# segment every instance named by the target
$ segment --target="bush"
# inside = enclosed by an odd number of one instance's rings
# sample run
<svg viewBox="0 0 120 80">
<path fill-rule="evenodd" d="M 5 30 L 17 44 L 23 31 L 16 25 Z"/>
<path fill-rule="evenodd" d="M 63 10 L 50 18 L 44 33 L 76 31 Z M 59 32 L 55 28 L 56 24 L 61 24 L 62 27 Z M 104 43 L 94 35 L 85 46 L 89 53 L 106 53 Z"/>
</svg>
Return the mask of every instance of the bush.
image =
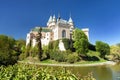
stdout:
<svg viewBox="0 0 120 80">
<path fill-rule="evenodd" d="M 48 45 L 48 48 L 51 49 L 55 49 L 55 50 L 59 48 L 58 46 L 59 44 L 59 40 L 55 40 L 57 41 L 50 41 Z"/>
<path fill-rule="evenodd" d="M 82 76 L 84 77 L 79 76 L 78 78 L 76 75 L 72 74 L 72 72 L 63 68 L 58 67 L 57 69 L 46 67 L 44 68 L 33 65 L 28 65 L 19 64 L 15 65 L 6 67 L 0 66 L 0 71 L 1 69 L 0 74 L 0 80 L 88 80 L 89 77 L 89 80 L 95 80 L 92 75 L 90 77 L 89 73 L 87 77 Z"/>
<path fill-rule="evenodd" d="M 72 53 L 74 54 L 69 54 L 67 58 L 67 62 L 72 63 L 74 63 L 78 61 L 79 59 L 79 57 L 77 53 Z"/>
<path fill-rule="evenodd" d="M 25 53 L 21 53 L 19 56 L 19 60 L 24 60 L 26 58 L 26 54 Z"/>
<path fill-rule="evenodd" d="M 74 74 L 72 74 L 72 72 L 64 68 L 59 67 L 55 68 L 45 67 L 39 67 L 35 65 L 26 64 L 28 65 L 22 64 L 17 64 L 15 65 L 6 67 L 2 66 L 0 66 L 0 80 L 97 80 L 93 77 L 92 73 L 87 74 L 89 75 L 83 76 L 78 76 L 78 77 Z"/>
<path fill-rule="evenodd" d="M 66 62 L 67 58 L 67 56 L 68 54 L 64 51 L 52 50 L 54 51 L 51 51 L 50 55 L 50 59 L 55 60 L 59 62 Z"/>
<path fill-rule="evenodd" d="M 37 46 L 36 46 L 32 48 L 31 48 L 30 52 L 31 50 L 31 55 L 30 56 L 34 57 L 38 55 L 39 52 Z"/>
<path fill-rule="evenodd" d="M 105 58 L 105 55 L 110 54 L 110 48 L 108 44 L 101 41 L 96 41 L 96 51 L 100 52 L 100 56 L 101 58 Z"/>
<path fill-rule="evenodd" d="M 18 58 L 18 53 L 14 50 L 15 40 L 12 38 L 4 35 L 0 35 L 0 65 L 8 65 L 16 63 Z"/>
</svg>

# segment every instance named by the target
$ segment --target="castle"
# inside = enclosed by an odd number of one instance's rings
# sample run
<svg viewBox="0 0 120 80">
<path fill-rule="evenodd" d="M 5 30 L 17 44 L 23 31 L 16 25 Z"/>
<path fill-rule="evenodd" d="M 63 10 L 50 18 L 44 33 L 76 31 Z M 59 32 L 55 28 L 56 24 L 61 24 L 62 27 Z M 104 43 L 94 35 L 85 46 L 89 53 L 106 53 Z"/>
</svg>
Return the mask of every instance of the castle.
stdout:
<svg viewBox="0 0 120 80">
<path fill-rule="evenodd" d="M 59 16 L 57 20 L 55 16 L 54 14 L 54 16 L 50 16 L 49 21 L 48 19 L 47 25 L 46 27 L 42 27 L 42 31 L 41 32 L 42 36 L 41 38 L 42 46 L 44 45 L 48 45 L 50 41 L 56 40 L 64 38 L 72 39 L 72 32 L 74 31 L 75 27 L 75 26 L 71 17 L 70 17 L 68 21 L 60 18 Z M 38 33 L 38 31 L 40 27 L 37 27 L 33 28 L 27 35 L 26 40 L 26 44 L 27 46 L 30 42 L 30 40 L 32 41 L 32 45 L 33 47 L 37 44 L 36 39 L 36 37 Z M 89 39 L 89 29 L 87 28 L 83 29 L 81 29 L 87 36 Z M 65 49 L 62 42 L 60 40 L 59 45 L 59 49 L 61 50 L 65 50 Z"/>
</svg>

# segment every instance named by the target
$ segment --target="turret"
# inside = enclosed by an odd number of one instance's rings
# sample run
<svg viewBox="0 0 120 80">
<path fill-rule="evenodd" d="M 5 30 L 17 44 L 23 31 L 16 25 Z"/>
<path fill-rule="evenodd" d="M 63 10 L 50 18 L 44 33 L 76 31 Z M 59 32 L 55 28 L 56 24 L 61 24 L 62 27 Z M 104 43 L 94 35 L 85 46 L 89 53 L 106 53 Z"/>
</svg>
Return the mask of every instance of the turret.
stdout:
<svg viewBox="0 0 120 80">
<path fill-rule="evenodd" d="M 71 17 L 70 17 L 68 21 L 69 24 L 72 25 L 73 25 L 73 21 Z"/>
<path fill-rule="evenodd" d="M 56 19 L 54 14 L 52 21 L 56 23 Z"/>
<path fill-rule="evenodd" d="M 74 28 L 74 24 L 72 18 L 70 17 L 68 21 L 68 22 L 71 27 L 72 30 Z"/>
<path fill-rule="evenodd" d="M 48 21 L 47 24 L 47 27 L 53 20 L 52 16 L 51 15 Z"/>
</svg>

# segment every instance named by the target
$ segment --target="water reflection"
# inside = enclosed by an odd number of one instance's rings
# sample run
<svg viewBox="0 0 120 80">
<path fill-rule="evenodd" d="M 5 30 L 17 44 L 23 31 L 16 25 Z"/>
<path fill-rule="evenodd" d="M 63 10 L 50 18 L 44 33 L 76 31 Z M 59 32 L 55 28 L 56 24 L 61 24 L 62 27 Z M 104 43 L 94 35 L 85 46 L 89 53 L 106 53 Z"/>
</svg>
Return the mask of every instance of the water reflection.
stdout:
<svg viewBox="0 0 120 80">
<path fill-rule="evenodd" d="M 108 65 L 100 66 L 95 66 L 81 67 L 64 67 L 65 69 L 70 70 L 70 71 L 78 76 L 85 76 L 89 73 L 92 72 L 94 77 L 97 79 L 95 80 L 120 80 L 120 63 L 118 64 L 117 64 L 113 66 Z M 57 69 L 59 67 L 55 67 L 54 65 L 54 69 Z"/>
<path fill-rule="evenodd" d="M 72 71 L 73 73 L 79 75 L 77 74 L 84 76 L 88 74 L 90 72 L 92 72 L 94 77 L 98 80 L 113 80 L 112 77 L 112 72 L 110 68 L 106 66 L 91 66 L 89 67 L 71 67 L 67 68 L 67 69 Z"/>
<path fill-rule="evenodd" d="M 120 63 L 117 64 L 111 67 L 111 69 L 113 73 L 113 80 L 120 80 Z"/>
<path fill-rule="evenodd" d="M 97 66 L 99 67 L 96 66 L 94 73 L 95 74 L 94 77 L 98 80 L 112 80 L 112 72 L 110 68 L 106 66 Z"/>
</svg>

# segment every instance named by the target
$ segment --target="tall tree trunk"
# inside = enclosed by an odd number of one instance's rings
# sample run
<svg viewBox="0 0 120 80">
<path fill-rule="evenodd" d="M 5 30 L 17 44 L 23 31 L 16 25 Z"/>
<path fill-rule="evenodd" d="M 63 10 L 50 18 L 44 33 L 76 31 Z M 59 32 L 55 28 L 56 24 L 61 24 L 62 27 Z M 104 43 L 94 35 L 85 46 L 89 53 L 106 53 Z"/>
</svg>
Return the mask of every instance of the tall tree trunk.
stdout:
<svg viewBox="0 0 120 80">
<path fill-rule="evenodd" d="M 42 60 L 42 47 L 41 43 L 42 45 L 41 41 L 42 33 L 41 35 L 42 28 L 40 27 L 38 31 L 37 41 L 38 43 L 38 52 L 39 50 L 38 55 L 40 60 Z"/>
</svg>

